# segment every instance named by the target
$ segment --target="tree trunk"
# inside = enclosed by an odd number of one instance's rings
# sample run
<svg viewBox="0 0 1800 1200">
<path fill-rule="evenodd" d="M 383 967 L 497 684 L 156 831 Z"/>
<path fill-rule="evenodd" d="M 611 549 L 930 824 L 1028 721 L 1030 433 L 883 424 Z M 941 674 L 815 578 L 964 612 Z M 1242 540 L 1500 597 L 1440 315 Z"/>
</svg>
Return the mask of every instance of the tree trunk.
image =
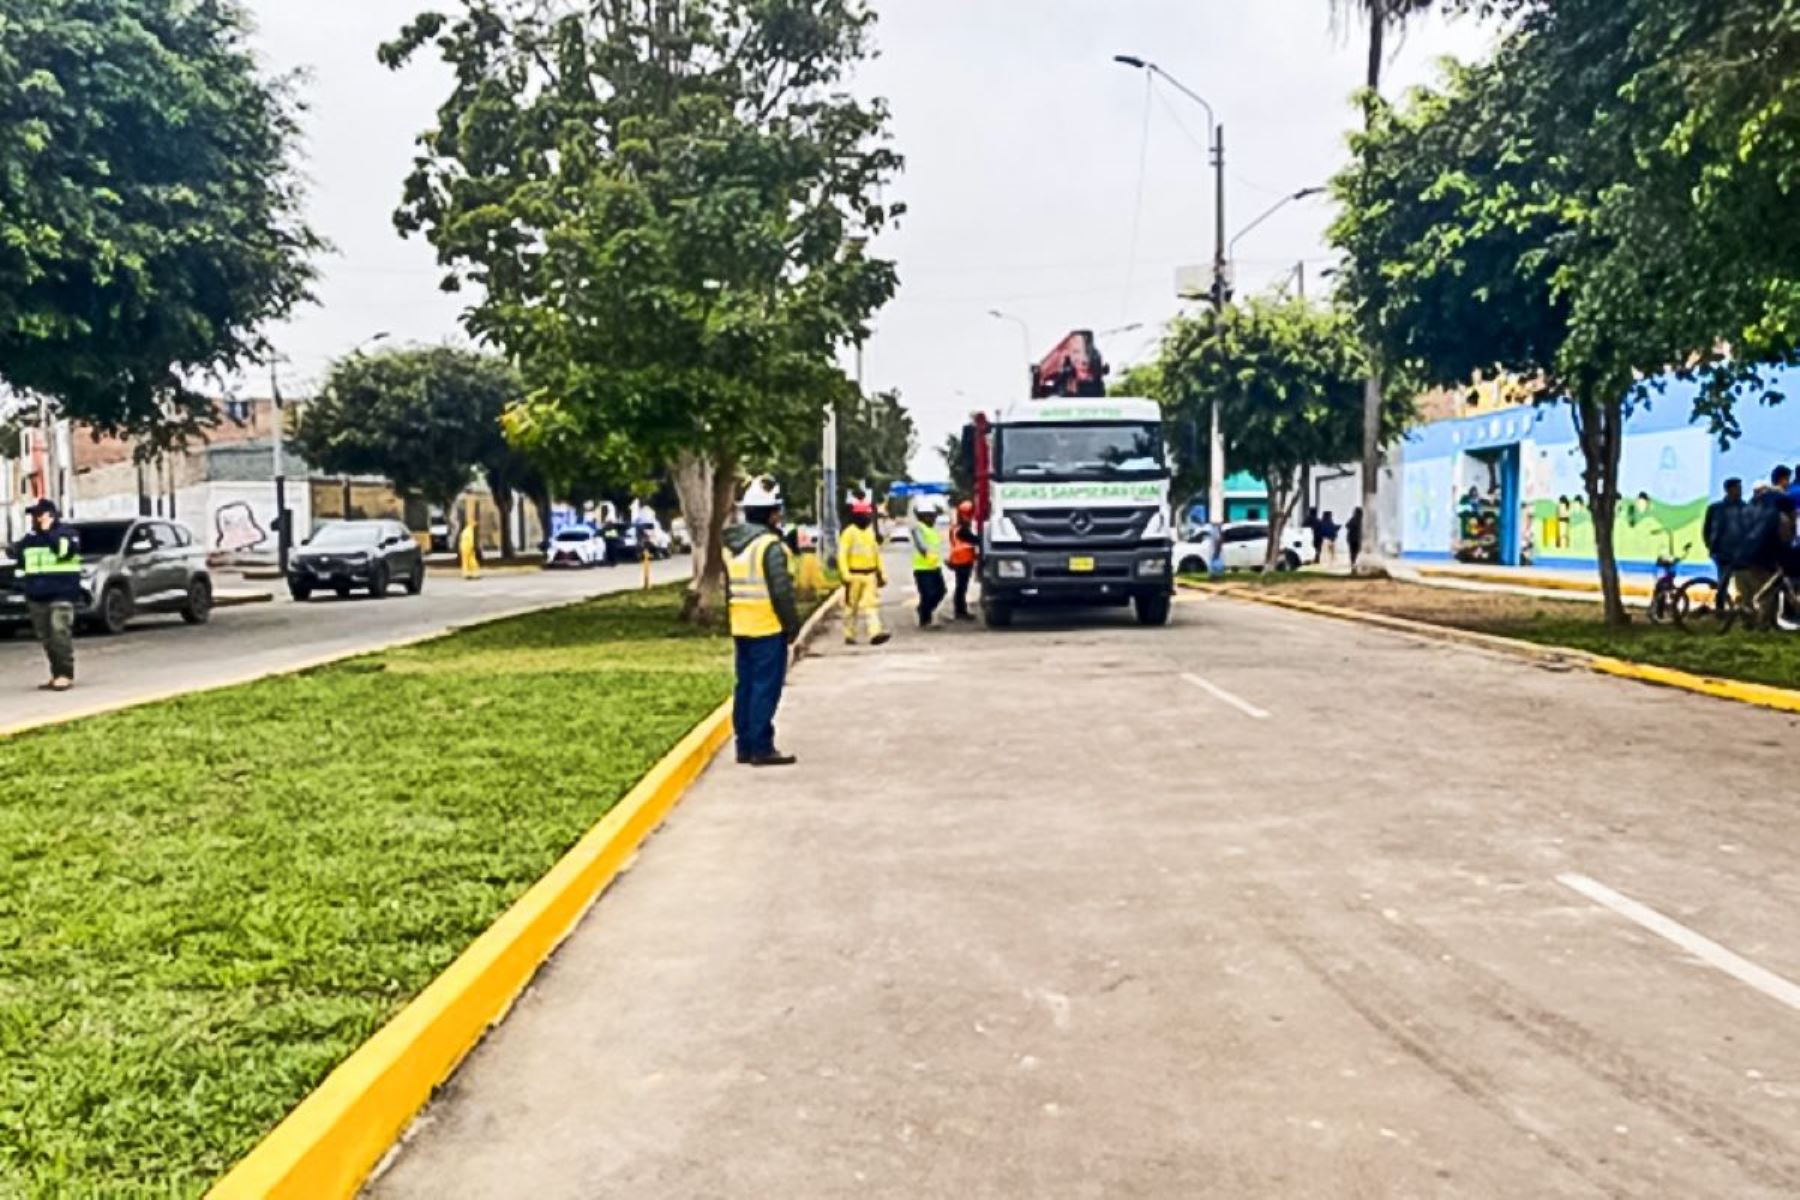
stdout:
<svg viewBox="0 0 1800 1200">
<path fill-rule="evenodd" d="M 693 544 L 693 568 L 683 605 L 683 618 L 698 625 L 716 622 L 723 610 L 725 581 L 723 533 L 735 503 L 736 474 L 729 463 L 722 463 L 706 455 L 684 451 L 671 466 L 671 476 Z"/>
<path fill-rule="evenodd" d="M 500 517 L 501 558 L 504 562 L 515 557 L 516 549 L 513 536 L 512 516 L 516 497 L 510 488 L 496 486 L 491 489 Z"/>
<path fill-rule="evenodd" d="M 1616 554 L 1615 537 L 1624 414 L 1624 397 L 1609 395 L 1597 402 L 1590 398 L 1576 401 L 1577 428 L 1584 457 L 1584 483 L 1594 529 L 1605 619 L 1608 627 L 1621 628 L 1630 625 L 1630 615 L 1624 604 Z"/>
<path fill-rule="evenodd" d="M 1269 529 L 1264 566 L 1265 572 L 1272 572 L 1282 557 L 1284 535 L 1290 520 L 1291 510 L 1297 498 L 1297 493 L 1292 479 L 1282 479 L 1282 472 L 1266 472 L 1263 477 L 1269 480 Z"/>
<path fill-rule="evenodd" d="M 1366 83 L 1369 92 L 1379 95 L 1385 56 L 1386 16 L 1385 7 L 1388 0 L 1368 0 L 1365 5 L 1370 23 Z"/>
</svg>

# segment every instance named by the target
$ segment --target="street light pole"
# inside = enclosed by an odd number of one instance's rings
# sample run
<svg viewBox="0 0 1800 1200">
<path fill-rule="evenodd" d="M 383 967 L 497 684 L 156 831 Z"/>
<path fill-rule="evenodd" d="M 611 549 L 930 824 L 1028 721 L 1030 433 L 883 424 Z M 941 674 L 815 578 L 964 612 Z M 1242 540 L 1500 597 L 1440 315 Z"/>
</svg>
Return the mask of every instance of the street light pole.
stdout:
<svg viewBox="0 0 1800 1200">
<path fill-rule="evenodd" d="M 1024 319 L 994 308 L 987 313 L 991 318 L 1016 324 L 1020 328 L 1028 382 L 1033 362 L 1033 344 L 1028 324 Z"/>
</svg>

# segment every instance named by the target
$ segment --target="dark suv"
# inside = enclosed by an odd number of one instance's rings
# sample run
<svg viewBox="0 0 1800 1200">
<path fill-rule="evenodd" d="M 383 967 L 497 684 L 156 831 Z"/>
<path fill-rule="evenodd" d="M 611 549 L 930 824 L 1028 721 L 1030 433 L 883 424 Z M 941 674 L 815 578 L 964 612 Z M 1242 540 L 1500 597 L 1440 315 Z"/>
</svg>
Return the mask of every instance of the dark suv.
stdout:
<svg viewBox="0 0 1800 1200">
<path fill-rule="evenodd" d="M 207 622 L 213 607 L 213 589 L 204 550 L 185 526 L 164 519 L 140 519 L 81 521 L 67 523 L 79 539 L 85 597 L 76 614 L 80 624 L 114 634 L 122 632 L 133 617 L 142 612 L 178 612 L 190 625 Z M 27 616 L 22 594 L 17 588 L 14 566 L 0 569 L 0 621 L 24 621 Z"/>
<path fill-rule="evenodd" d="M 414 536 L 400 522 L 389 520 L 354 520 L 331 523 L 318 530 L 308 542 L 291 552 L 287 583 L 294 600 L 307 601 L 315 590 L 331 589 L 343 598 L 356 588 L 366 588 L 372 597 L 384 597 L 392 584 L 403 582 L 409 594 L 419 595 L 425 583 L 426 567 L 424 554 Z"/>
</svg>

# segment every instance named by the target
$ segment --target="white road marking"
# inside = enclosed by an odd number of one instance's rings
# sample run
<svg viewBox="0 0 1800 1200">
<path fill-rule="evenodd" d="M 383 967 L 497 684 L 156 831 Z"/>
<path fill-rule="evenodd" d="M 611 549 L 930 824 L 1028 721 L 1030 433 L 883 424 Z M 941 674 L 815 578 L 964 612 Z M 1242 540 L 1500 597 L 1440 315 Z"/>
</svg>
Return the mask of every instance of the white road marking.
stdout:
<svg viewBox="0 0 1800 1200">
<path fill-rule="evenodd" d="M 1185 674 L 1181 677 L 1187 682 L 1199 688 L 1215 698 L 1237 709 L 1253 719 L 1266 720 L 1270 718 L 1270 713 L 1194 674 Z"/>
<path fill-rule="evenodd" d="M 1688 951 L 1699 959 L 1795 1010 L 1800 1011 L 1800 985 L 1781 977 L 1664 915 L 1584 875 L 1568 873 L 1557 876 L 1558 882 Z"/>
</svg>

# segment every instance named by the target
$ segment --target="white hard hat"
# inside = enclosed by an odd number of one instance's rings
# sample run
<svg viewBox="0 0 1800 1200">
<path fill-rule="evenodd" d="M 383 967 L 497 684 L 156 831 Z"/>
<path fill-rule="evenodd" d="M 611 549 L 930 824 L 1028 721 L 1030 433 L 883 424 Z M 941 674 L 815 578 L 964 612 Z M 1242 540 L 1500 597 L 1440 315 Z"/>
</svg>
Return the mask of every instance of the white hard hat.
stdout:
<svg viewBox="0 0 1800 1200">
<path fill-rule="evenodd" d="M 920 497 L 915 504 L 915 511 L 922 513 L 930 512 L 935 513 L 939 511 L 939 506 L 936 500 L 930 497 Z"/>
<path fill-rule="evenodd" d="M 779 485 L 771 479 L 757 477 L 751 481 L 741 501 L 741 505 L 746 508 L 778 508 L 782 506 L 782 499 Z"/>
</svg>

